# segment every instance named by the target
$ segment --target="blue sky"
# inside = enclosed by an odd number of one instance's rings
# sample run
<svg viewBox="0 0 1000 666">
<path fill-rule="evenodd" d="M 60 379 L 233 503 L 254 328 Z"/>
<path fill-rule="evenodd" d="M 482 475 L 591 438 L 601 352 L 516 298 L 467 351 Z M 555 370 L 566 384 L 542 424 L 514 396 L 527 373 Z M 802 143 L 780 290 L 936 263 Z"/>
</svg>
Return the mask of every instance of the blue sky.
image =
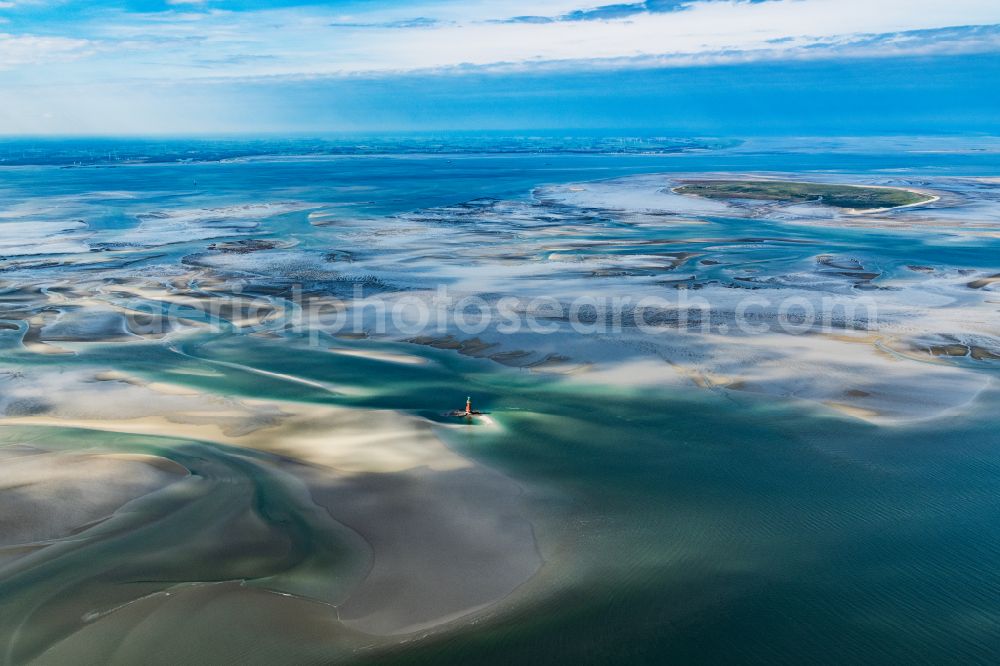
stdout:
<svg viewBox="0 0 1000 666">
<path fill-rule="evenodd" d="M 724 135 L 737 134 L 1000 133 L 1000 2 L 985 0 L 653 0 L 601 4 L 575 0 L 451 0 L 306 2 L 302 0 L 136 0 L 121 2 L 54 0 L 0 0 L 0 134 L 151 134 L 593 128 Z"/>
</svg>

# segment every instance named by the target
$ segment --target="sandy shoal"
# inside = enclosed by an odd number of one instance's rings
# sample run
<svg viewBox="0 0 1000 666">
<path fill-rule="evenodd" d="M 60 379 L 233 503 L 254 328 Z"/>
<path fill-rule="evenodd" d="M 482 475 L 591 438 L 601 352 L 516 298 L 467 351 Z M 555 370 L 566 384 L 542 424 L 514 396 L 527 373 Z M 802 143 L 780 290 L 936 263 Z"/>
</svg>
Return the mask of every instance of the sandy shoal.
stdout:
<svg viewBox="0 0 1000 666">
<path fill-rule="evenodd" d="M 281 417 L 275 424 L 248 432 L 235 432 L 225 427 L 227 412 L 217 413 L 219 424 L 205 418 L 187 420 L 182 414 L 156 414 L 126 419 L 60 418 L 49 413 L 3 419 L 0 424 L 61 426 L 195 440 L 271 452 L 282 457 L 281 465 L 305 482 L 315 502 L 326 509 L 334 519 L 357 532 L 372 547 L 373 563 L 368 575 L 336 611 L 342 622 L 352 629 L 373 635 L 394 635 L 423 630 L 467 615 L 505 598 L 539 569 L 541 562 L 519 486 L 506 477 L 453 452 L 440 441 L 427 421 L 398 412 L 276 401 L 241 401 L 242 408 L 280 409 Z M 148 391 L 155 385 L 133 386 L 129 390 Z M 51 511 L 40 514 L 39 521 L 52 520 Z"/>
<path fill-rule="evenodd" d="M 4 449 L 1 455 L 4 473 L 0 480 L 0 548 L 36 544 L 67 536 L 110 515 L 130 501 L 159 489 L 187 474 L 182 467 L 161 459 L 145 456 L 125 456 L 79 453 L 58 453 L 18 447 Z"/>
</svg>

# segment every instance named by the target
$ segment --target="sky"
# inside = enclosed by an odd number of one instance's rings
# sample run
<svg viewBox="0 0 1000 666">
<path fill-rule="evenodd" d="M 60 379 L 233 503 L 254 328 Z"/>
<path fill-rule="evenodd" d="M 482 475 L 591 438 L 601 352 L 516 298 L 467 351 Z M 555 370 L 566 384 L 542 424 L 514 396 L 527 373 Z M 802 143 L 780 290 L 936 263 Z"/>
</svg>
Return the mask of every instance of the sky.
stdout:
<svg viewBox="0 0 1000 666">
<path fill-rule="evenodd" d="M 1000 2 L 993 0 L 657 0 L 591 5 L 585 0 L 341 0 L 330 2 L 299 0 L 0 0 L 0 135 L 302 133 L 515 130 L 610 130 L 710 136 L 747 135 L 1000 133 Z"/>
</svg>

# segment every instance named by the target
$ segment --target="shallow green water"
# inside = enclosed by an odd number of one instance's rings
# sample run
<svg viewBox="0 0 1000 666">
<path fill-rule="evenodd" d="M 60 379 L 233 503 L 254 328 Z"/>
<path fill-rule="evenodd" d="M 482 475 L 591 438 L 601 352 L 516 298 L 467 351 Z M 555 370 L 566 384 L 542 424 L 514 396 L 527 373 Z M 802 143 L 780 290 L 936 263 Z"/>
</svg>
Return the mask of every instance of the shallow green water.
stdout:
<svg viewBox="0 0 1000 666">
<path fill-rule="evenodd" d="M 58 427 L 0 427 L 0 446 L 16 444 L 41 447 L 45 450 L 89 451 L 96 453 L 139 453 L 167 458 L 189 469 L 190 476 L 150 495 L 134 500 L 123 510 L 79 535 L 42 548 L 4 567 L 0 590 L 0 633 L 5 646 L 4 663 L 26 663 L 53 646 L 80 626 L 138 600 L 190 582 L 244 581 L 271 590 L 332 602 L 343 600 L 346 591 L 364 575 L 367 552 L 355 533 L 334 522 L 308 499 L 308 493 L 293 478 L 269 465 L 269 456 L 240 449 L 167 438 Z M 89 663 L 109 658 L 112 653 L 96 649 L 79 657 Z M 234 631 L 233 627 L 220 622 L 217 631 Z M 200 640 L 196 635 L 177 639 Z"/>
<path fill-rule="evenodd" d="M 505 472 L 524 486 L 546 567 L 483 621 L 372 654 L 374 661 L 491 662 L 568 660 L 661 662 L 834 662 L 989 661 L 997 640 L 996 598 L 1000 588 L 1000 538 L 988 526 L 997 524 L 1000 460 L 992 418 L 981 410 L 920 426 L 882 428 L 831 415 L 812 408 L 700 391 L 633 393 L 567 385 L 435 351 L 415 350 L 434 360 L 430 366 L 406 366 L 332 354 L 272 341 L 242 340 L 238 347 L 226 340 L 186 347 L 191 356 L 227 360 L 270 371 L 352 384 L 371 394 L 343 398 L 216 364 L 217 378 L 168 374 L 167 350 L 153 346 L 125 356 L 118 346 L 81 353 L 76 362 L 114 365 L 156 379 L 185 380 L 202 388 L 233 395 L 333 402 L 433 414 L 459 385 L 503 426 L 499 433 L 475 426 L 441 433 L 457 451 Z M 193 521 L 180 511 L 168 518 L 193 528 L 150 526 L 150 533 L 182 537 L 157 563 L 157 575 L 191 563 L 181 555 L 220 519 L 217 472 L 255 481 L 260 514 L 270 516 L 300 555 L 295 564 L 261 555 L 246 564 L 253 571 L 303 571 L 302 559 L 324 552 L 318 566 L 336 566 L 336 542 L 314 543 L 317 534 L 331 534 L 311 523 L 286 522 L 300 507 L 248 458 L 217 448 L 166 447 L 152 439 L 120 436 L 122 449 L 150 449 L 205 460 L 199 473 L 212 483 L 212 513 Z M 113 569 L 135 558 L 135 537 L 112 540 L 112 549 L 75 560 Z M 205 570 L 179 569 L 178 579 L 243 577 L 234 571 L 216 572 L 207 560 Z M 59 576 L 37 571 L 38 580 L 64 593 Z M 66 573 L 76 580 L 88 577 L 83 568 Z M 7 581 L 7 599 L 17 582 Z M 8 430 L 9 442 L 22 435 Z"/>
</svg>

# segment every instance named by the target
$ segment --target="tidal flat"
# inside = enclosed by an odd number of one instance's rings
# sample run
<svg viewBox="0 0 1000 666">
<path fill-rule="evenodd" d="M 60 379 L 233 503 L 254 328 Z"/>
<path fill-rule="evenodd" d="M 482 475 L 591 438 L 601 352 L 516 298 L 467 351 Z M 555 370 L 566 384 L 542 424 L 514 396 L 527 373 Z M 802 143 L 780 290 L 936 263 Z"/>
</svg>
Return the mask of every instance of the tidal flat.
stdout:
<svg viewBox="0 0 1000 666">
<path fill-rule="evenodd" d="M 882 144 L 864 151 L 851 143 L 819 153 L 718 143 L 680 146 L 663 154 L 423 152 L 369 155 L 216 155 L 175 163 L 176 145 L 125 163 L 75 166 L 65 145 L 27 164 L 0 167 L 0 525 L 0 660 L 4 663 L 450 663 L 639 662 L 988 663 L 1000 636 L 994 601 L 1000 585 L 1000 542 L 995 532 L 1000 474 L 996 379 L 1000 363 L 1000 173 L 989 154 L 922 152 Z M 761 180 L 883 192 L 920 192 L 920 200 L 864 209 L 803 197 L 689 196 L 684 183 Z M 455 418 L 468 396 L 481 415 Z"/>
</svg>

